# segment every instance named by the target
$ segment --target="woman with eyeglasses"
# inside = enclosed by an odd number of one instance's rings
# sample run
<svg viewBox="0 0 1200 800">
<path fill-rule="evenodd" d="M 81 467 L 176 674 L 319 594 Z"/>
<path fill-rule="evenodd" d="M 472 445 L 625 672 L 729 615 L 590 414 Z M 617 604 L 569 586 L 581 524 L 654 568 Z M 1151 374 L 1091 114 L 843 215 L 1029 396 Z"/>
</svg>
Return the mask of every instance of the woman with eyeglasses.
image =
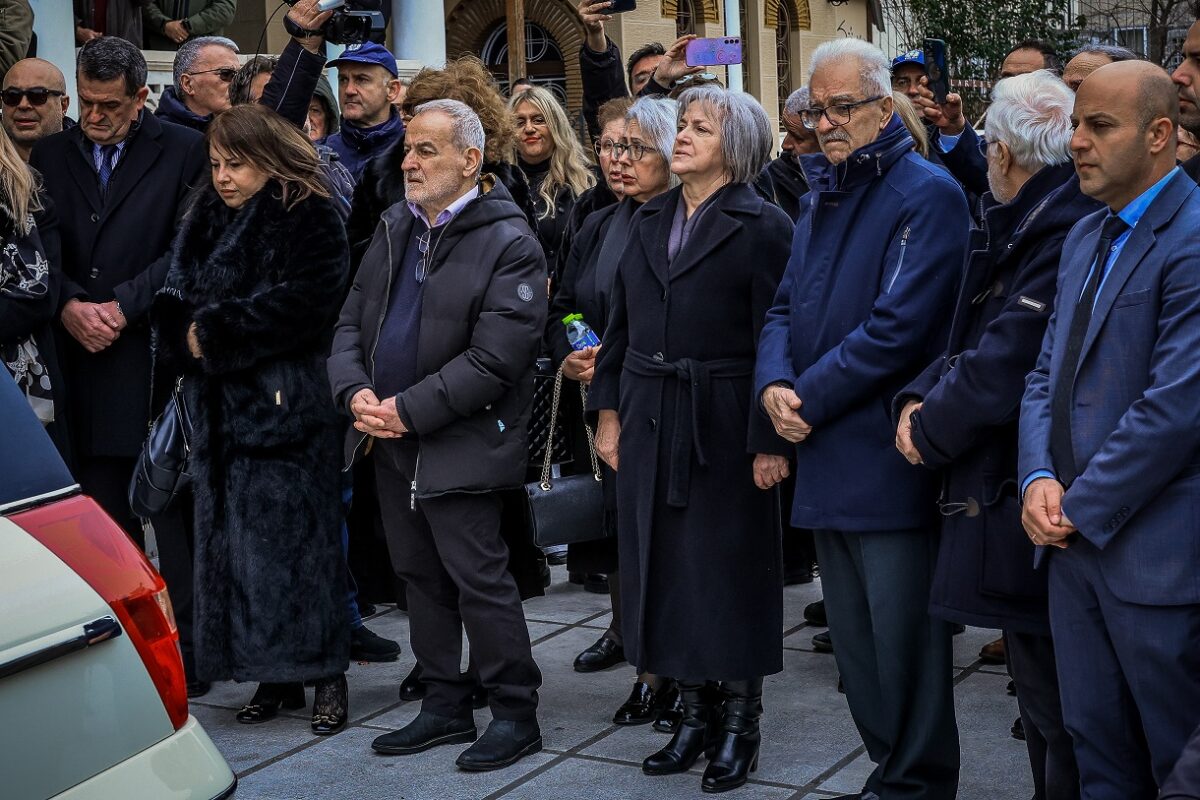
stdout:
<svg viewBox="0 0 1200 800">
<path fill-rule="evenodd" d="M 549 90 L 535 86 L 529 86 L 515 93 L 510 99 L 508 105 L 517 137 L 518 165 L 529 181 L 534 201 L 537 222 L 535 230 L 550 266 L 555 263 L 570 212 L 579 195 L 596 183 L 584 150 L 571 128 L 565 110 Z"/>
<path fill-rule="evenodd" d="M 202 680 L 256 681 L 258 690 L 236 716 L 244 724 L 267 722 L 284 709 L 305 707 L 305 681 L 315 685 L 311 730 L 317 735 L 330 735 L 345 726 L 348 714 L 346 671 L 349 653 L 344 556 L 341 543 L 340 426 L 332 403 L 325 363 L 348 271 L 348 246 L 314 147 L 297 127 L 263 106 L 248 103 L 216 115 L 206 133 L 212 180 L 194 194 L 173 245 L 170 270 L 153 312 L 159 374 L 183 375 L 183 394 L 193 426 L 189 467 L 193 480 L 195 527 L 194 647 L 197 676 Z"/>
<path fill-rule="evenodd" d="M 678 106 L 672 100 L 643 98 L 632 104 L 622 120 L 620 134 L 615 124 L 607 125 L 600 139 L 602 159 L 611 159 L 606 175 L 622 200 L 589 216 L 577 234 L 551 306 L 547 334 L 556 363 L 563 365 L 564 378 L 589 384 L 593 376 L 597 354 L 603 349 L 616 266 L 626 245 L 636 212 L 648 201 L 679 183 L 670 169 Z M 574 668 L 580 673 L 607 669 L 625 661 L 623 602 L 616 520 L 615 472 L 604 468 L 606 539 L 572 545 L 568 558 L 568 569 L 607 575 L 613 615 L 609 627 L 599 639 L 575 659 Z M 623 726 L 652 723 L 671 713 L 676 694 L 668 692 L 657 675 L 640 673 L 628 699 L 616 712 L 612 721 Z M 601 339 L 603 345 L 573 352 L 567 341 L 562 318 L 578 312 Z M 580 470 L 590 469 L 585 431 L 577 430 L 573 460 Z M 578 392 L 564 392 L 564 396 L 576 397 Z M 579 417 L 569 412 L 568 421 Z"/>
<path fill-rule="evenodd" d="M 596 450 L 615 471 L 624 649 L 639 672 L 676 677 L 684 713 L 669 744 L 642 762 L 647 775 L 683 773 L 704 754 L 710 759 L 701 783 L 705 792 L 721 792 L 743 785 L 759 760 L 762 677 L 782 670 L 782 564 L 778 496 L 773 487 L 787 476 L 789 445 L 779 438 L 752 398 L 757 340 L 790 254 L 793 223 L 784 211 L 761 198 L 752 185 L 769 159 L 775 138 L 765 111 L 750 95 L 705 85 L 682 93 L 670 170 L 682 185 L 648 200 L 636 214 L 616 268 L 605 335 L 596 364 L 588 407 L 599 412 Z M 626 159 L 638 154 L 632 139 Z"/>
</svg>

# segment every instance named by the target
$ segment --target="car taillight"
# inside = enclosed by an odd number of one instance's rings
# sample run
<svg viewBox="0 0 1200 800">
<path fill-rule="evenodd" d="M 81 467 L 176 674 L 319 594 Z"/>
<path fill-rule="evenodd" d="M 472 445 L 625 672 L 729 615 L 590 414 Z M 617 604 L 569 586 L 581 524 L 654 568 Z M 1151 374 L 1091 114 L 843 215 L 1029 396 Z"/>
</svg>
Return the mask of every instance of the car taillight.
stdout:
<svg viewBox="0 0 1200 800">
<path fill-rule="evenodd" d="M 69 566 L 109 604 L 134 645 L 157 689 L 174 728 L 179 729 L 188 718 L 186 684 L 173 611 L 164 581 L 129 536 L 90 498 L 78 496 L 12 515 L 9 519 L 26 531 Z"/>
</svg>

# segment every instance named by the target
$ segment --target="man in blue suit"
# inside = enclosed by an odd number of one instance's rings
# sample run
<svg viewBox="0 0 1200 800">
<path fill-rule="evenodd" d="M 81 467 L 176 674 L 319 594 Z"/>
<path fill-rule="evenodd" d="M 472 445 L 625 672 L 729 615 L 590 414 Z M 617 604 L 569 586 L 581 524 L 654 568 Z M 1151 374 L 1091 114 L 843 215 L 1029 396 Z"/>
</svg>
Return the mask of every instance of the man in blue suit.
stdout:
<svg viewBox="0 0 1200 800">
<path fill-rule="evenodd" d="M 1200 359 L 1200 188 L 1175 165 L 1175 133 L 1180 110 L 1172 84 L 1161 69 L 1144 61 L 1104 65 L 1081 83 L 1072 117 L 1076 127 L 1071 146 L 1082 191 L 1108 206 L 1076 224 L 1063 246 L 1056 313 L 1049 324 L 1036 369 L 1029 375 L 1021 413 L 1019 470 L 1024 501 L 1022 522 L 1041 559 L 1048 560 L 1051 626 L 1057 656 L 1065 725 L 1074 740 L 1083 797 L 1089 800 L 1153 800 L 1200 720 Z"/>
</svg>

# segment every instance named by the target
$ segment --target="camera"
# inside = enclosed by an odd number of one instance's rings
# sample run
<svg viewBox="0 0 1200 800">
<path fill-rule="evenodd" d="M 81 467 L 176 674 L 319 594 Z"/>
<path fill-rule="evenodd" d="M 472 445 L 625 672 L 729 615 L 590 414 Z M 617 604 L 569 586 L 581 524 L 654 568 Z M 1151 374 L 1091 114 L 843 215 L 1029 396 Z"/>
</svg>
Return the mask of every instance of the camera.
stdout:
<svg viewBox="0 0 1200 800">
<path fill-rule="evenodd" d="M 334 10 L 333 15 L 321 29 L 322 36 L 328 41 L 334 44 L 347 45 L 360 44 L 370 41 L 383 42 L 385 35 L 385 19 L 379 7 L 379 0 L 322 0 L 318 7 L 323 11 Z M 290 35 L 298 35 L 304 32 L 285 17 L 285 27 Z M 289 6 L 295 5 L 298 0 L 286 0 Z"/>
</svg>

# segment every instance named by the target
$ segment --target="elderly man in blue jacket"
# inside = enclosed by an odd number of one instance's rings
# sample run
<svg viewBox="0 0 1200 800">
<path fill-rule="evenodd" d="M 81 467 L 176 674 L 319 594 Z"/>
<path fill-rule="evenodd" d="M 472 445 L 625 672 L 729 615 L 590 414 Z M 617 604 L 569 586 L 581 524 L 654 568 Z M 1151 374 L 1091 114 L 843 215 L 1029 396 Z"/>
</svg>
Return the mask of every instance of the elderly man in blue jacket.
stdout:
<svg viewBox="0 0 1200 800">
<path fill-rule="evenodd" d="M 1154 800 L 1200 720 L 1200 308 L 1200 189 L 1176 164 L 1174 151 L 1180 104 L 1165 73 L 1156 64 L 1128 61 L 1102 66 L 1080 84 L 1072 119 L 1076 126 L 1071 145 L 1082 191 L 1108 206 L 1078 222 L 1064 243 L 1058 278 L 1059 301 L 1044 338 L 1037 366 L 1028 377 L 1020 421 L 1019 475 L 1022 481 L 1023 526 L 1049 570 L 1050 621 L 1058 663 L 1064 724 L 1073 737 L 1083 797 L 1093 800 Z"/>
<path fill-rule="evenodd" d="M 810 107 L 801 113 L 805 125 L 816 130 L 822 152 L 803 158 L 813 189 L 802 202 L 789 264 L 760 339 L 755 391 L 779 434 L 795 443 L 797 488 L 792 509 L 792 525 L 814 529 L 830 628 L 836 632 L 836 656 L 850 708 L 875 768 L 861 796 L 952 800 L 957 790 L 959 755 L 953 704 L 950 624 L 927 614 L 937 538 L 934 476 L 911 465 L 896 451 L 889 413 L 891 399 L 940 353 L 967 244 L 971 218 L 961 187 L 944 171 L 913 152 L 913 139 L 892 108 L 889 61 L 879 49 L 858 40 L 844 39 L 823 44 L 813 54 Z"/>
</svg>

